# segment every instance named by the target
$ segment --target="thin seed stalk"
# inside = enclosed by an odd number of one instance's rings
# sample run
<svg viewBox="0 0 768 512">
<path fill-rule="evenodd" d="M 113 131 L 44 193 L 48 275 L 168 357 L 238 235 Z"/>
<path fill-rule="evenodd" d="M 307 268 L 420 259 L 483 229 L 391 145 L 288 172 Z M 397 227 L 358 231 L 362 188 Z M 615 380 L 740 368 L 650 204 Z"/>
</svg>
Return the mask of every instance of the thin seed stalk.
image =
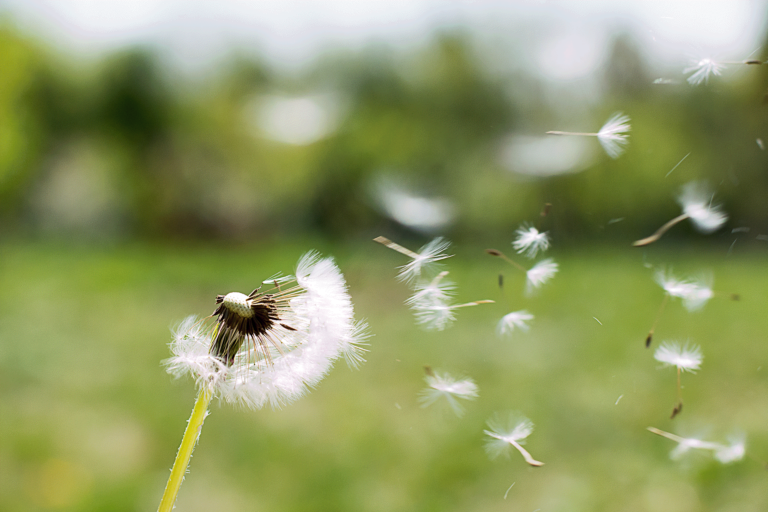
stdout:
<svg viewBox="0 0 768 512">
<path fill-rule="evenodd" d="M 646 349 L 650 346 L 656 327 L 661 316 L 670 297 L 669 293 L 666 293 L 663 299 L 660 307 L 647 338 L 646 339 Z"/>
<path fill-rule="evenodd" d="M 544 463 L 536 460 L 531 455 L 528 451 L 523 448 L 520 444 L 515 441 L 510 439 L 508 441 L 514 448 L 518 450 L 528 464 L 532 466 L 539 467 L 544 465 Z"/>
<path fill-rule="evenodd" d="M 596 133 L 575 132 L 559 131 L 547 131 L 546 134 L 555 135 L 562 135 L 585 136 L 597 136 L 600 134 Z"/>
<path fill-rule="evenodd" d="M 191 456 L 200 434 L 204 420 L 208 412 L 208 406 L 212 398 L 212 392 L 205 384 L 200 390 L 180 446 L 167 484 L 157 512 L 169 512 L 173 510 L 177 495 L 183 481 Z"/>
<path fill-rule="evenodd" d="M 518 263 L 508 257 L 502 253 L 500 255 L 502 259 L 506 261 L 512 265 L 519 270 L 527 274 L 527 269 Z"/>
<path fill-rule="evenodd" d="M 667 222 L 652 235 L 643 239 L 635 241 L 632 245 L 638 247 L 648 245 L 656 241 L 673 226 L 682 221 L 690 217 L 685 213 Z"/>
</svg>

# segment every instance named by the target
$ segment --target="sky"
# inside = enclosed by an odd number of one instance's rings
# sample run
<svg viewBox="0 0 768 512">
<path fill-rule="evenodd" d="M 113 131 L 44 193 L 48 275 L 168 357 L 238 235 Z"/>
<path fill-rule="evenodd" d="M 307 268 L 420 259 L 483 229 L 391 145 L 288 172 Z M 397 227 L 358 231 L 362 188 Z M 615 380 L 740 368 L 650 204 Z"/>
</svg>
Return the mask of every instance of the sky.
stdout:
<svg viewBox="0 0 768 512">
<path fill-rule="evenodd" d="M 82 56 L 96 56 L 128 45 L 145 44 L 156 46 L 173 62 L 186 69 L 202 69 L 236 49 L 256 52 L 278 66 L 297 69 L 330 48 L 359 48 L 373 40 L 384 41 L 396 48 L 406 49 L 423 43 L 436 28 L 465 27 L 488 45 L 515 44 L 517 34 L 524 33 L 530 62 L 553 80 L 569 80 L 594 71 L 602 62 L 611 34 L 629 29 L 651 60 L 663 65 L 677 64 L 692 57 L 715 56 L 726 59 L 744 59 L 762 44 L 768 12 L 766 0 L 676 1 L 635 0 L 609 1 L 586 0 L 576 1 L 519 0 L 515 1 L 412 0 L 367 1 L 343 0 L 215 0 L 109 0 L 4 0 L 0 5 L 18 27 L 46 39 L 58 47 Z M 541 28 L 534 32 L 524 30 L 532 26 Z"/>
</svg>

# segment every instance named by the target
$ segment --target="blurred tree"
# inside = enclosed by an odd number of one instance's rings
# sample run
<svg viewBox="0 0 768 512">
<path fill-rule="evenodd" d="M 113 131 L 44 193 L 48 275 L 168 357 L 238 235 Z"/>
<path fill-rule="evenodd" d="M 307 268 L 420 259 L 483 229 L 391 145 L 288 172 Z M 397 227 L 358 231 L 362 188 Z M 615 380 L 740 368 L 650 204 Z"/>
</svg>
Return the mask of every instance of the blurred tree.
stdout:
<svg viewBox="0 0 768 512">
<path fill-rule="evenodd" d="M 611 101 L 636 101 L 643 98 L 650 90 L 652 86 L 652 79 L 640 49 L 635 39 L 627 32 L 621 34 L 613 40 L 605 68 L 604 75 L 608 93 Z"/>
<path fill-rule="evenodd" d="M 4 23 L 0 28 L 0 88 L 0 212 L 6 216 L 16 216 L 29 184 L 44 155 L 43 147 L 46 136 L 45 129 L 34 107 L 34 97 L 28 94 L 40 74 L 45 62 L 44 53 L 36 44 L 19 35 Z"/>
<path fill-rule="evenodd" d="M 458 196 L 464 192 L 468 177 L 465 163 L 477 159 L 479 153 L 488 158 L 488 144 L 512 127 L 511 109 L 502 84 L 489 77 L 473 54 L 468 40 L 460 34 L 447 33 L 439 35 L 435 42 L 409 62 L 398 62 L 391 53 L 379 47 L 366 53 L 343 72 L 346 79 L 342 86 L 351 103 L 350 112 L 336 137 L 329 140 L 319 161 L 314 187 L 316 191 L 309 214 L 316 226 L 327 232 L 336 233 L 369 225 L 373 216 L 367 192 L 372 178 L 383 171 L 407 176 L 422 188 Z"/>
<path fill-rule="evenodd" d="M 93 65 L 76 62 L 65 55 L 54 55 L 5 27 L 0 31 L 0 167 L 0 211 L 9 226 L 25 226 L 20 212 L 53 229 L 97 235 L 106 232 L 151 236 L 251 238 L 277 232 L 311 230 L 330 235 L 355 234 L 384 222 L 372 191 L 383 175 L 393 177 L 419 191 L 449 198 L 459 213 L 451 235 L 467 237 L 484 230 L 512 232 L 519 222 L 535 218 L 544 202 L 556 203 L 549 222 L 566 237 L 581 240 L 617 233 L 644 235 L 674 215 L 678 207 L 674 199 L 683 183 L 707 178 L 737 224 L 765 232 L 763 198 L 768 192 L 768 124 L 762 104 L 768 78 L 766 66 L 734 66 L 730 76 L 717 77 L 708 86 L 654 85 L 637 45 L 628 34 L 614 39 L 604 73 L 605 93 L 598 104 L 581 106 L 590 116 L 578 122 L 597 128 L 613 111 L 622 110 L 633 119 L 628 152 L 616 161 L 602 155 L 595 140 L 596 161 L 592 167 L 573 175 L 541 177 L 514 174 L 514 165 L 501 165 L 498 154 L 502 140 L 511 134 L 540 135 L 568 102 L 568 85 L 553 92 L 567 99 L 551 102 L 552 87 L 521 68 L 508 77 L 492 73 L 468 36 L 460 32 L 443 32 L 421 48 L 404 54 L 376 44 L 357 54 L 340 53 L 320 59 L 314 68 L 293 74 L 279 74 L 258 60 L 238 54 L 202 80 L 180 82 L 148 48 L 119 52 Z M 266 125 L 283 122 L 296 105 L 317 109 L 324 97 L 336 106 L 326 134 L 302 141 L 280 140 Z M 608 221 L 625 217 L 621 230 L 609 231 Z M 690 157 L 670 175 L 666 174 L 688 153 Z M 281 102 L 290 110 L 268 110 Z"/>
</svg>

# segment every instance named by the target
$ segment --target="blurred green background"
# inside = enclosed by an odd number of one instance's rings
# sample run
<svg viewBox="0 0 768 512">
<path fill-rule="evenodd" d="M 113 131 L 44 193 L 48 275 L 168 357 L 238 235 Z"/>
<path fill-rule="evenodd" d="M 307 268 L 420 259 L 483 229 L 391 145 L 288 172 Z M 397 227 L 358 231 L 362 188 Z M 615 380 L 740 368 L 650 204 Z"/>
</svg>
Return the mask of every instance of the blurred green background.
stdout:
<svg viewBox="0 0 768 512">
<path fill-rule="evenodd" d="M 281 68 L 267 52 L 234 49 L 197 74 L 186 74 L 170 63 L 158 45 L 119 47 L 88 58 L 26 27 L 7 11 L 0 30 L 0 510 L 139 511 L 156 509 L 196 394 L 192 382 L 171 380 L 160 364 L 168 355 L 169 327 L 190 314 L 209 314 L 216 294 L 248 289 L 278 271 L 291 272 L 300 255 L 311 248 L 335 256 L 348 281 L 358 317 L 368 319 L 373 335 L 365 365 L 355 372 L 340 365 L 310 395 L 284 409 L 251 411 L 214 403 L 178 501 L 178 510 L 337 510 L 762 511 L 768 507 L 765 462 L 768 457 L 767 315 L 768 178 L 767 66 L 733 66 L 704 86 L 689 87 L 680 67 L 653 60 L 637 27 L 609 20 L 600 61 L 585 79 L 548 78 L 529 62 L 539 28 L 563 16 L 562 5 L 549 5 L 535 26 L 508 20 L 519 32 L 491 49 L 472 23 L 443 26 L 404 46 L 378 41 L 321 52 L 296 69 Z M 382 234 L 415 250 L 438 234 L 455 242 L 447 267 L 458 286 L 458 302 L 492 298 L 497 303 L 460 310 L 457 322 L 445 332 L 420 331 L 403 302 L 410 292 L 393 278 L 405 257 L 370 241 Z M 681 276 L 712 272 L 717 295 L 700 313 L 689 313 L 673 300 L 658 325 L 656 340 L 688 340 L 701 345 L 705 358 L 701 372 L 683 377 L 685 409 L 673 422 L 668 417 L 675 400 L 675 371 L 661 368 L 643 343 L 663 296 L 652 275 L 660 267 L 674 268 Z M 483 252 L 491 246 L 511 254 L 515 228 L 532 221 L 550 232 L 560 272 L 536 297 L 524 298 L 522 275 Z M 706 237 L 681 223 L 653 246 L 636 250 L 629 245 L 680 213 L 675 198 L 683 183 L 705 179 L 731 218 L 724 229 Z M 494 411 L 519 410 L 537 425 L 526 446 L 546 466 L 530 469 L 518 456 L 490 461 L 483 449 L 485 423 Z M 424 364 L 476 379 L 480 396 L 460 419 L 441 407 L 419 408 Z M 700 452 L 672 462 L 674 443 L 646 432 L 648 426 L 718 442 L 737 432 L 746 435 L 749 458 L 725 467 Z M 591 139 L 544 138 L 546 130 L 596 131 L 617 110 L 633 119 L 627 153 L 614 161 Z M 529 332 L 498 338 L 494 326 L 504 314 L 521 308 L 536 315 Z M 545 220 L 538 217 L 544 202 L 554 205 Z M 767 59 L 762 45 L 751 58 Z"/>
</svg>

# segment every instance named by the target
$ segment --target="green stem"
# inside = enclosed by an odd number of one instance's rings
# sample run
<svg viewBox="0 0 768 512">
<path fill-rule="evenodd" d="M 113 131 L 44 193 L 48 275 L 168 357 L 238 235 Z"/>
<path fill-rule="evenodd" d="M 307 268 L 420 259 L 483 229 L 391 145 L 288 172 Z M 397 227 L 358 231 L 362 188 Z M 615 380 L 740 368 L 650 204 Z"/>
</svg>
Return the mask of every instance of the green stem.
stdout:
<svg viewBox="0 0 768 512">
<path fill-rule="evenodd" d="M 184 478 L 191 456 L 200 434 L 204 420 L 208 413 L 207 410 L 212 397 L 212 393 L 210 389 L 204 385 L 201 389 L 199 393 L 186 429 L 159 507 L 157 512 L 170 512 L 173 510 L 177 495 Z"/>
</svg>

